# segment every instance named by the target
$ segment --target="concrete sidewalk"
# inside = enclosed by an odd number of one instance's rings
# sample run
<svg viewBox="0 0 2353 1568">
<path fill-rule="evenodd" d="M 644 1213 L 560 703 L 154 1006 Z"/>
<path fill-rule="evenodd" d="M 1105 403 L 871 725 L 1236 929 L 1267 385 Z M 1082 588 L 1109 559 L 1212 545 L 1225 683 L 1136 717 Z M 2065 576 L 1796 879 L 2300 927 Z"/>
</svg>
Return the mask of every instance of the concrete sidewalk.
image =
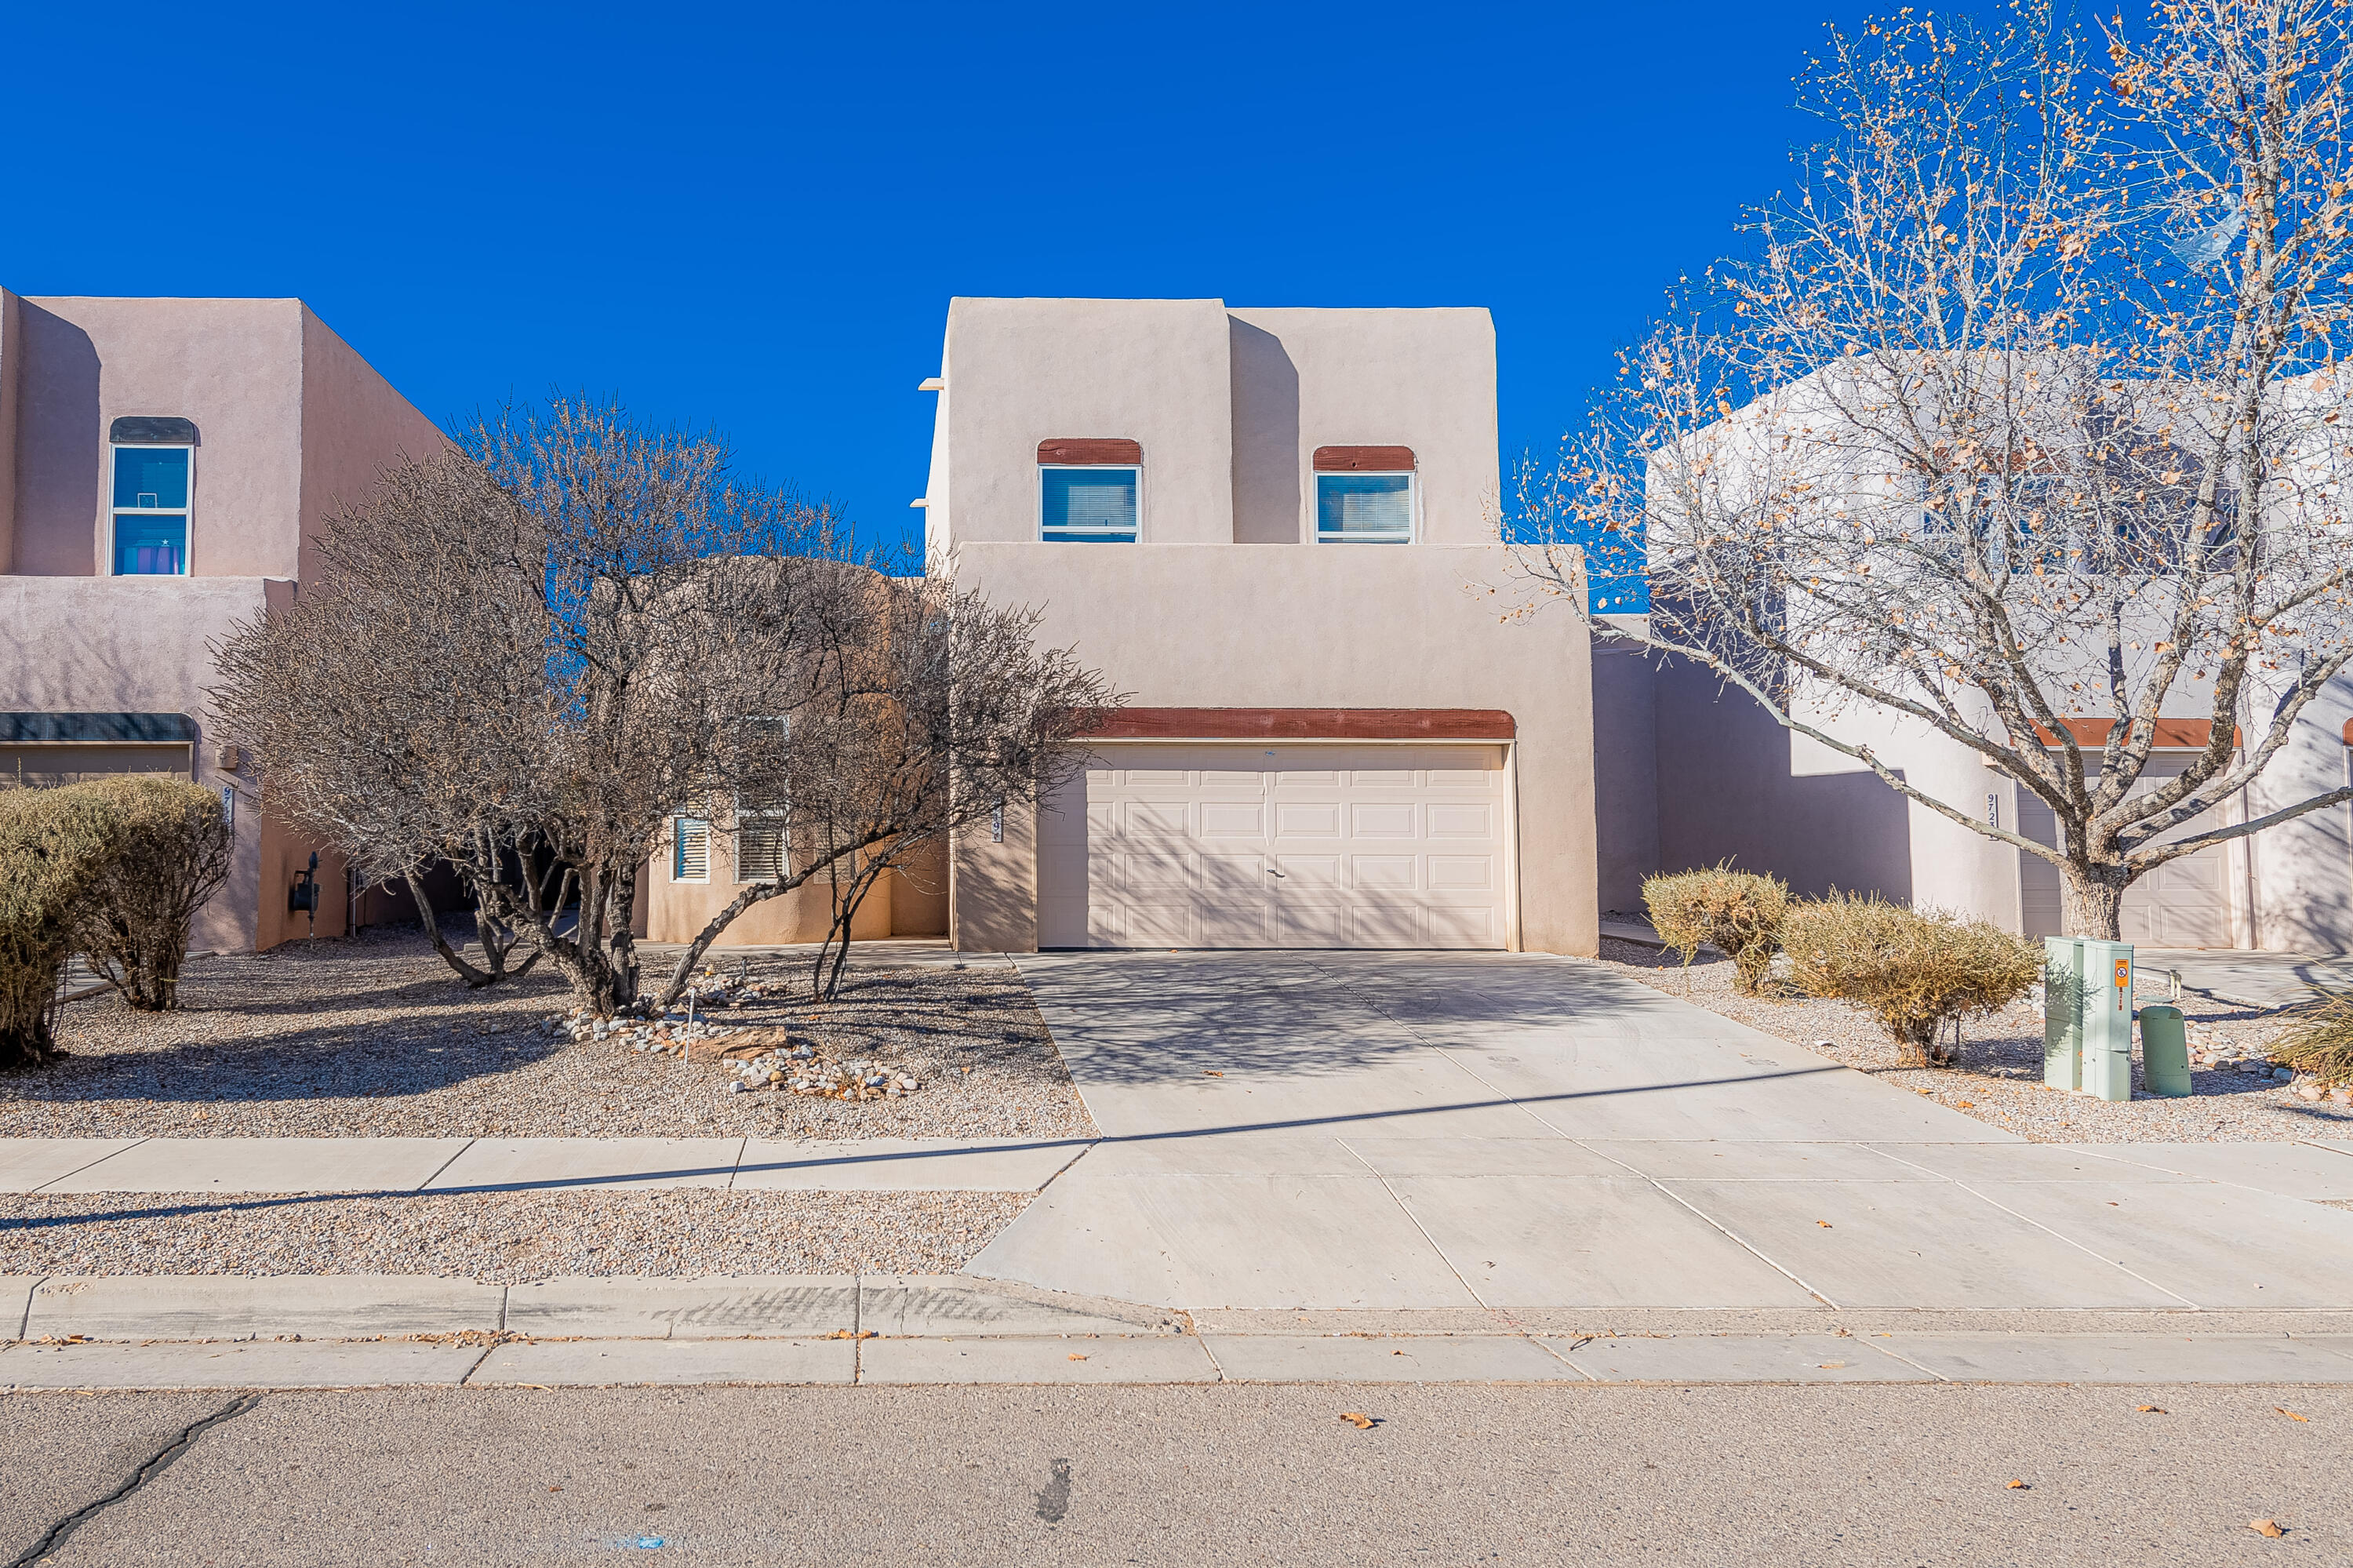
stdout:
<svg viewBox="0 0 2353 1568">
<path fill-rule="evenodd" d="M 1351 1314 L 1303 1324 L 1290 1315 L 1193 1319 L 1121 1303 L 1062 1298 L 960 1277 L 840 1276 L 687 1280 L 573 1278 L 506 1287 L 427 1277 L 68 1278 L 0 1280 L 0 1311 L 12 1342 L 0 1347 L 0 1390 L 759 1383 L 2160 1383 L 2353 1384 L 2353 1315 L 2271 1313 L 2199 1327 L 2189 1314 L 2129 1314 L 2092 1320 L 1909 1314 L 1880 1319 L 1813 1313 L 1735 1333 L 1704 1323 L 1620 1333 L 1556 1316 L 1519 1324 L 1492 1317 L 1456 1324 Z"/>
<path fill-rule="evenodd" d="M 1090 1147 L 1084 1139 L 960 1139 L 791 1141 L 736 1139 L 0 1139 L 0 1193 L 211 1192 L 226 1193 L 522 1192 L 575 1189 L 633 1190 L 691 1187 L 736 1190 L 859 1192 L 1037 1191 Z"/>
</svg>

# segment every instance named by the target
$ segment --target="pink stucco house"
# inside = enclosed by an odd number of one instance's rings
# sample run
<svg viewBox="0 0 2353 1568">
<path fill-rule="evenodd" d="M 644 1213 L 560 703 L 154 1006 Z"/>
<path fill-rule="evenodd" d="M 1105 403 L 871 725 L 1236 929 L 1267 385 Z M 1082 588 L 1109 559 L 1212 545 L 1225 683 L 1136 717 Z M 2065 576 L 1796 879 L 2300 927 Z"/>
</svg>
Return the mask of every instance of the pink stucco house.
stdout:
<svg viewBox="0 0 2353 1568">
<path fill-rule="evenodd" d="M 940 372 L 922 384 L 938 398 L 924 514 L 931 566 L 1000 602 L 1042 610 L 1041 639 L 1103 670 L 1132 703 L 1093 743 L 1085 777 L 1043 811 L 1010 812 L 957 843 L 944 878 L 894 888 L 890 931 L 947 931 L 959 948 L 1187 947 L 1451 948 L 1593 952 L 1598 938 L 1588 640 L 1573 616 L 1513 617 L 1497 591 L 1510 575 L 1500 519 L 1493 324 L 1484 309 L 1244 309 L 1216 300 L 958 299 L 950 303 Z M 649 936 L 682 938 L 744 874 L 725 824 L 699 822 L 647 879 Z M 819 936 L 815 903 L 784 899 L 736 925 L 732 941 Z"/>
<path fill-rule="evenodd" d="M 384 465 L 441 443 L 435 427 L 298 300 L 21 298 L 0 289 L 0 770 L 8 785 L 53 783 L 100 771 L 149 771 L 176 775 L 220 790 L 236 823 L 237 859 L 230 885 L 199 916 L 195 949 L 265 948 L 290 937 L 342 934 L 352 912 L 341 863 L 322 856 L 316 916 L 289 911 L 289 893 L 314 846 L 268 820 L 250 765 L 212 732 L 203 690 L 213 679 L 209 645 L 292 592 L 308 567 L 311 534 L 337 503 L 361 496 Z"/>
</svg>

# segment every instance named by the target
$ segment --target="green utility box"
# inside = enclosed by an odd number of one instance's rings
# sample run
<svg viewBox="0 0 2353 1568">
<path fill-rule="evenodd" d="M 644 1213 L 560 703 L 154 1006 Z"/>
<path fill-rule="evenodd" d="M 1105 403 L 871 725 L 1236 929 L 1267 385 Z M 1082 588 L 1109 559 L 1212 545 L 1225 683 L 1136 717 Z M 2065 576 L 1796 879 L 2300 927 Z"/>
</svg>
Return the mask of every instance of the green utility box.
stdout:
<svg viewBox="0 0 2353 1568">
<path fill-rule="evenodd" d="M 2045 1083 L 2054 1087 L 2079 1089 L 2108 1100 L 2130 1099 L 2133 1029 L 2133 948 L 2126 943 L 2073 938 L 2045 938 Z"/>
<path fill-rule="evenodd" d="M 2172 1097 L 2189 1097 L 2192 1092 L 2187 1044 L 2185 1015 L 2180 1008 L 2168 1004 L 2152 1004 L 2139 1010 L 2140 1036 L 2146 1086 L 2151 1094 Z"/>
<path fill-rule="evenodd" d="M 2045 938 L 2045 1084 L 2052 1087 L 2073 1091 L 2082 1086 L 2081 1069 L 2083 969 L 2083 941 L 2077 938 L 2050 937 Z"/>
</svg>

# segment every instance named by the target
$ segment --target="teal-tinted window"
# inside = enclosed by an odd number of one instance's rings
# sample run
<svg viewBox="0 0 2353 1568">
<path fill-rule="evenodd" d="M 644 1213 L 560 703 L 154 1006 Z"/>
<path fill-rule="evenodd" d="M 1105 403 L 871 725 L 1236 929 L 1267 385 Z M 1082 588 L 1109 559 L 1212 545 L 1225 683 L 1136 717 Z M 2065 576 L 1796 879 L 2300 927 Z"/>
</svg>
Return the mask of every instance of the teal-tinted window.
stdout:
<svg viewBox="0 0 2353 1568">
<path fill-rule="evenodd" d="M 1042 538 L 1047 542 L 1135 542 L 1138 533 L 1138 469 L 1124 467 L 1042 468 Z"/>
<path fill-rule="evenodd" d="M 189 448 L 128 444 L 112 448 L 112 569 L 116 575 L 183 575 L 188 571 L 190 474 L 192 452 Z"/>
<path fill-rule="evenodd" d="M 1325 473 L 1315 476 L 1319 541 L 1350 543 L 1410 543 L 1413 530 L 1412 476 L 1409 474 Z"/>
<path fill-rule="evenodd" d="M 185 509 L 188 506 L 190 450 L 184 448 L 123 446 L 115 448 L 114 506 L 118 509 Z"/>
<path fill-rule="evenodd" d="M 119 514 L 115 521 L 115 575 L 181 575 L 186 570 L 186 518 Z"/>
</svg>

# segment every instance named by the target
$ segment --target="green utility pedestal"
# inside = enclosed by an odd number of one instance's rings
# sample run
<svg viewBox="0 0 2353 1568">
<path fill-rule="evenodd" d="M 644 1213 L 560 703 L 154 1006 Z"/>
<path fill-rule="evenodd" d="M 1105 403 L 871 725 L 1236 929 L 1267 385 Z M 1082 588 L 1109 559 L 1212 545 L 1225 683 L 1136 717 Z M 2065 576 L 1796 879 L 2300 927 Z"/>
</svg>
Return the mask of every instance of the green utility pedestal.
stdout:
<svg viewBox="0 0 2353 1568">
<path fill-rule="evenodd" d="M 2131 1097 L 2131 1061 L 2133 1036 L 2133 948 L 2127 943 L 2086 939 L 2083 940 L 2083 990 L 2082 1089 L 2108 1101 L 2128 1101 Z"/>
<path fill-rule="evenodd" d="M 2192 1092 L 2187 1045 L 2185 1015 L 2180 1008 L 2168 1004 L 2151 1004 L 2138 1012 L 2145 1085 L 2153 1095 L 2173 1097 L 2189 1097 Z"/>
<path fill-rule="evenodd" d="M 2084 943 L 2079 938 L 2049 937 L 2045 938 L 2045 1084 L 2052 1087 L 2072 1091 L 2082 1086 L 2081 1056 L 2083 1033 Z"/>
</svg>

